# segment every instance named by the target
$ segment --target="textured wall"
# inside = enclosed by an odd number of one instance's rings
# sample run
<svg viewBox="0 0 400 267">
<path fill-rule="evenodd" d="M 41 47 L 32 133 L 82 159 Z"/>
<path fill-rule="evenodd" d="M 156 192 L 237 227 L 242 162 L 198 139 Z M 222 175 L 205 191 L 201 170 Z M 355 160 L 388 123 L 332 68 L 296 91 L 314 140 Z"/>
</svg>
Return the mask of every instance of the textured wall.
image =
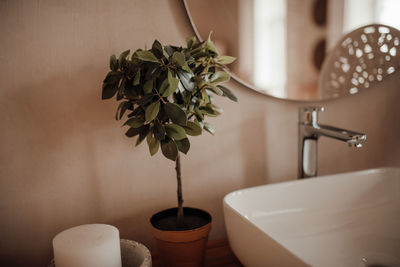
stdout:
<svg viewBox="0 0 400 267">
<path fill-rule="evenodd" d="M 148 218 L 156 211 L 175 205 L 175 181 L 174 164 L 159 154 L 151 158 L 145 146 L 134 148 L 134 142 L 125 137 L 119 123 L 113 120 L 116 102 L 100 100 L 101 84 L 108 67 L 109 56 L 129 48 L 149 47 L 155 37 L 163 43 L 184 44 L 184 38 L 193 34 L 180 1 L 135 0 L 125 1 L 68 1 L 56 0 L 11 1 L 2 0 L 0 4 L 0 82 L 0 121 L 2 125 L 0 135 L 0 266 L 44 266 L 52 256 L 51 241 L 55 234 L 62 230 L 79 224 L 100 222 L 114 224 L 120 229 L 122 237 L 137 240 L 153 248 L 154 244 L 149 229 Z M 297 155 L 297 108 L 302 104 L 266 97 L 231 82 L 227 85 L 239 96 L 239 104 L 222 99 L 218 102 L 226 110 L 222 116 L 211 120 L 217 131 L 215 138 L 207 134 L 192 138 L 192 150 L 182 159 L 185 204 L 209 210 L 214 219 L 211 239 L 225 237 L 221 202 L 225 194 L 235 189 L 268 183 L 294 179 L 296 175 Z M 328 108 L 321 118 L 323 122 L 366 132 L 369 139 L 364 148 L 355 150 L 333 140 L 320 139 L 320 174 L 327 174 L 386 165 L 400 165 L 400 150 L 398 138 L 400 131 L 400 113 L 397 107 L 400 96 L 400 76 L 396 75 L 380 86 L 358 95 L 323 103 Z"/>
</svg>

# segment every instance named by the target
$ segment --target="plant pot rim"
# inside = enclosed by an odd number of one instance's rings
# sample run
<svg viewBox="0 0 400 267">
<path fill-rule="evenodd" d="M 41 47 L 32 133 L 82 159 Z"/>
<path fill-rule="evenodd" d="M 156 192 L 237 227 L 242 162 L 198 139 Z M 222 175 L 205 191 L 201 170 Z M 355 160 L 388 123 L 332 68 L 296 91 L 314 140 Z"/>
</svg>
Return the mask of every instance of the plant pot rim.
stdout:
<svg viewBox="0 0 400 267">
<path fill-rule="evenodd" d="M 200 216 L 203 215 L 205 219 L 206 218 L 208 222 L 204 225 L 196 228 L 183 230 L 166 230 L 157 228 L 154 224 L 154 221 L 159 218 L 157 217 L 162 217 L 175 211 L 179 208 L 176 207 L 172 207 L 174 208 L 170 208 L 162 210 L 158 212 L 151 216 L 150 221 L 151 227 L 152 225 L 153 232 L 155 231 L 168 232 L 185 233 L 193 231 L 198 231 L 202 229 L 212 228 L 211 227 L 212 217 L 210 213 L 204 210 L 197 208 L 187 207 L 183 207 L 184 211 L 188 212 L 188 211 L 199 214 Z"/>
<path fill-rule="evenodd" d="M 199 227 L 191 229 L 176 230 L 160 229 L 155 227 L 153 223 L 155 219 L 160 218 L 166 215 L 176 214 L 178 208 L 172 208 L 161 211 L 153 215 L 150 220 L 152 233 L 155 239 L 165 242 L 175 243 L 179 243 L 194 242 L 198 240 L 207 238 L 211 230 L 211 223 L 212 219 L 210 214 L 203 210 L 195 208 L 183 207 L 187 214 L 188 211 L 202 215 L 207 219 L 207 223 Z"/>
</svg>

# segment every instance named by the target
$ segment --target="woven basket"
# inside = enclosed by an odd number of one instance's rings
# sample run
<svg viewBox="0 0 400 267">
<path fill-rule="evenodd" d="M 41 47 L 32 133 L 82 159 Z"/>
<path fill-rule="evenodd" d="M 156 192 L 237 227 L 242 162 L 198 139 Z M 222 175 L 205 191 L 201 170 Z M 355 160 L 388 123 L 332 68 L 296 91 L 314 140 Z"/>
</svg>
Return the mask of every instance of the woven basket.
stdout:
<svg viewBox="0 0 400 267">
<path fill-rule="evenodd" d="M 151 255 L 148 249 L 142 244 L 131 240 L 121 239 L 120 242 L 121 249 L 122 267 L 151 267 L 152 265 Z M 52 260 L 48 267 L 55 267 L 54 260 Z"/>
</svg>

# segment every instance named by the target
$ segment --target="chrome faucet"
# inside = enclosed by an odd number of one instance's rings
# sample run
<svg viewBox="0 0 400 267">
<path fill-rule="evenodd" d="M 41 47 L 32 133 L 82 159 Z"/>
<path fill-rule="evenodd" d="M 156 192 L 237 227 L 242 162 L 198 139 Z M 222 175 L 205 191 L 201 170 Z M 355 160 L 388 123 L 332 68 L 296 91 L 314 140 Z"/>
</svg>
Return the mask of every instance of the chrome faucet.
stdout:
<svg viewBox="0 0 400 267">
<path fill-rule="evenodd" d="M 324 107 L 307 107 L 305 108 L 300 108 L 299 113 L 299 133 L 298 178 L 300 179 L 309 177 L 313 177 L 317 175 L 317 141 L 320 136 L 324 136 L 347 142 L 350 147 L 361 147 L 366 140 L 366 134 L 356 132 L 325 125 L 323 125 L 318 123 L 318 111 L 324 111 Z"/>
</svg>

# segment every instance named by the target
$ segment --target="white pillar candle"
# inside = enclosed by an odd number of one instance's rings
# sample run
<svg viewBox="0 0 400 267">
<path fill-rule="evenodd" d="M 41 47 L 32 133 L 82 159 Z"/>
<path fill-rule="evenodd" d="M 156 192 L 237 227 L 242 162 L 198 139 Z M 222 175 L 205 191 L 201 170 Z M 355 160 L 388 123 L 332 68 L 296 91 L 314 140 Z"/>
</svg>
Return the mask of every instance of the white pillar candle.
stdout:
<svg viewBox="0 0 400 267">
<path fill-rule="evenodd" d="M 55 265 L 57 267 L 121 267 L 121 256 L 119 232 L 117 228 L 113 226 L 104 224 L 89 224 L 75 227 L 66 230 L 56 235 L 53 241 L 53 246 Z"/>
</svg>

